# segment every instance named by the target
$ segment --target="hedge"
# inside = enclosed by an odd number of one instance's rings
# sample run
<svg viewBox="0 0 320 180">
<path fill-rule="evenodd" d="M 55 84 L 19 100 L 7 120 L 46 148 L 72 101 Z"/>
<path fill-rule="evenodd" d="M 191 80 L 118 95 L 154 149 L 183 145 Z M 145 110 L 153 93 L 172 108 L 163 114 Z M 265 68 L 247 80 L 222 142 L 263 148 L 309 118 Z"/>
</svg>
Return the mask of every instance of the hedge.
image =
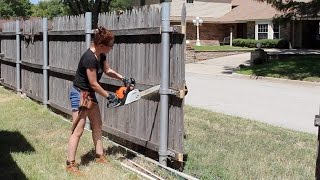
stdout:
<svg viewBox="0 0 320 180">
<path fill-rule="evenodd" d="M 281 49 L 289 48 L 289 43 L 287 40 L 283 39 L 264 39 L 260 40 L 250 39 L 234 39 L 233 42 L 233 46 L 245 47 L 252 48 L 256 48 L 257 43 L 261 43 L 261 48 L 283 48 Z"/>
</svg>

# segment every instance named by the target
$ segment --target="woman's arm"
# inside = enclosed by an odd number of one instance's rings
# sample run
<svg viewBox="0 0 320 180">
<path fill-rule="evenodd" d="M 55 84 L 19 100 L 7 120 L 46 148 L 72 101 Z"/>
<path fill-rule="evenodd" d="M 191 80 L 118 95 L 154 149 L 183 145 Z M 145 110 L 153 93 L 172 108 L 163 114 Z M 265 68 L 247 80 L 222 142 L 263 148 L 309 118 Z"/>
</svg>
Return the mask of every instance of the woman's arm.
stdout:
<svg viewBox="0 0 320 180">
<path fill-rule="evenodd" d="M 89 83 L 92 89 L 100 95 L 104 97 L 108 97 L 109 95 L 109 93 L 103 89 L 97 81 L 96 70 L 95 68 L 88 68 L 86 71 L 88 77 Z"/>
<path fill-rule="evenodd" d="M 105 60 L 104 65 L 104 69 L 103 69 L 105 74 L 110 77 L 115 78 L 121 80 L 123 80 L 124 77 L 112 69 L 111 69 L 109 65 Z"/>
</svg>

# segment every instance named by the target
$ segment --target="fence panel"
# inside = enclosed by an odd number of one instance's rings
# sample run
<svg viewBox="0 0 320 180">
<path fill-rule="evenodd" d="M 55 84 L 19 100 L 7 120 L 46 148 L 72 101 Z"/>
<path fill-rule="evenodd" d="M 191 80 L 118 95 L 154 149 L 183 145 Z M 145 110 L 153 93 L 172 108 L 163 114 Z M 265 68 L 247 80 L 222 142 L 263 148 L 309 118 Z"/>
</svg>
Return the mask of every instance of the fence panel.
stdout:
<svg viewBox="0 0 320 180">
<path fill-rule="evenodd" d="M 23 21 L 22 25 L 21 48 L 21 60 L 22 64 L 21 69 L 21 90 L 29 96 L 41 102 L 43 95 L 43 84 L 42 86 L 43 78 L 42 72 L 43 58 L 43 42 L 41 34 L 42 30 L 43 32 L 42 25 L 42 19 L 35 19 Z"/>
<path fill-rule="evenodd" d="M 82 35 L 49 35 L 49 64 L 50 68 L 49 87 L 49 99 L 50 103 L 66 110 L 70 112 L 70 107 L 68 99 L 68 95 L 69 91 L 72 86 L 72 82 L 73 78 L 72 75 L 67 78 L 63 76 L 63 72 L 72 72 L 76 71 L 78 63 L 83 53 L 86 49 L 85 37 L 83 33 Z M 56 31 L 61 32 L 69 31 L 84 30 L 85 20 L 84 14 L 79 16 L 71 16 L 57 17 L 53 19 L 52 24 L 52 31 Z M 54 71 L 61 71 L 59 73 Z"/>
<path fill-rule="evenodd" d="M 41 31 L 42 33 L 42 19 L 37 19 L 35 20 L 28 20 L 23 22 L 22 28 L 23 28 L 21 41 L 21 58 L 22 62 L 24 62 L 41 65 L 43 64 L 43 46 L 42 37 L 40 33 Z"/>
<path fill-rule="evenodd" d="M 1 39 L 1 53 L 4 53 L 6 58 L 13 61 L 14 62 L 16 58 L 16 39 L 15 35 L 16 29 L 16 22 L 14 21 L 8 21 L 10 22 L 3 23 L 2 26 L 2 32 L 12 32 L 13 34 L 14 35 L 6 36 L 2 36 Z"/>
<path fill-rule="evenodd" d="M 107 55 L 107 59 L 111 67 L 120 73 L 128 77 L 134 77 L 138 84 L 143 84 L 150 87 L 160 84 L 161 77 L 160 73 L 161 65 L 161 35 L 160 31 L 156 34 L 150 34 L 122 35 L 116 36 L 115 44 L 112 51 Z M 130 105 L 121 107 L 114 109 L 102 108 L 103 115 L 104 119 L 103 123 L 103 127 L 105 131 L 116 135 L 156 151 L 158 150 L 159 139 L 160 105 L 159 106 L 160 98 L 158 94 L 141 100 Z M 157 28 L 161 26 L 161 17 L 160 8 L 149 8 L 135 9 L 132 11 L 127 11 L 120 15 L 115 14 L 117 13 L 100 14 L 99 20 L 99 24 L 117 33 L 117 30 L 132 29 L 138 29 Z M 183 99 L 170 97 L 169 138 L 168 147 L 172 150 L 179 153 L 183 152 Z M 171 79 L 170 84 L 172 88 L 182 89 L 185 83 L 184 68 L 184 35 L 172 35 L 170 54 L 170 77 Z M 105 100 L 101 98 L 103 105 Z M 108 78 L 105 82 L 108 84 Z"/>
<path fill-rule="evenodd" d="M 16 75 L 15 64 L 13 63 L 9 63 L 5 61 L 2 61 L 1 64 L 1 78 L 3 78 L 3 83 L 8 86 L 14 89 L 15 89 L 16 85 Z"/>
<path fill-rule="evenodd" d="M 11 33 L 11 35 L 1 36 L 1 51 L 4 55 L 5 56 L 1 59 L 5 59 L 5 61 L 1 62 L 1 78 L 5 79 L 4 80 L 3 83 L 12 88 L 16 88 L 16 69 L 15 71 L 16 63 L 15 65 L 16 57 L 16 38 L 15 34 L 16 30 L 16 22 L 14 21 L 9 21 L 2 24 L 2 32 Z"/>
</svg>

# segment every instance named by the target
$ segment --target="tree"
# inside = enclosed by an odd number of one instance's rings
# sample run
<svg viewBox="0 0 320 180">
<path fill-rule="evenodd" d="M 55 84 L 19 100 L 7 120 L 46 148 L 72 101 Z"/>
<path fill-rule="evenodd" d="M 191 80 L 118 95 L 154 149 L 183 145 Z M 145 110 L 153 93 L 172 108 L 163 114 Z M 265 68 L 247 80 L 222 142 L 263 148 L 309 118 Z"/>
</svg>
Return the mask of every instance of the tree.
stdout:
<svg viewBox="0 0 320 180">
<path fill-rule="evenodd" d="M 62 0 L 63 3 L 69 7 L 69 10 L 70 14 L 75 15 L 83 14 L 86 12 L 92 12 L 93 20 L 92 26 L 95 28 L 97 27 L 99 13 L 104 12 L 108 12 L 112 10 L 121 10 L 130 9 L 132 5 L 132 1 L 130 0 L 76 0 L 78 1 L 72 0 Z"/>
<path fill-rule="evenodd" d="M 3 18 L 8 19 L 12 17 L 21 17 L 26 18 L 30 16 L 31 14 L 31 6 L 32 6 L 29 0 L 0 0 L 0 18 Z"/>
<path fill-rule="evenodd" d="M 32 9 L 32 16 L 43 17 L 47 17 L 50 19 L 51 19 L 56 16 L 59 16 L 68 15 L 67 8 L 64 4 L 62 4 L 60 0 L 50 0 L 46 1 L 40 1 L 37 5 L 33 5 L 31 9 Z"/>
<path fill-rule="evenodd" d="M 320 1 L 318 0 L 305 0 L 304 2 L 293 0 L 258 0 L 256 1 L 266 2 L 270 4 L 275 8 L 282 12 L 283 14 L 276 19 L 281 19 L 286 20 L 291 19 L 294 17 L 315 17 L 319 16 L 320 8 Z"/>
</svg>

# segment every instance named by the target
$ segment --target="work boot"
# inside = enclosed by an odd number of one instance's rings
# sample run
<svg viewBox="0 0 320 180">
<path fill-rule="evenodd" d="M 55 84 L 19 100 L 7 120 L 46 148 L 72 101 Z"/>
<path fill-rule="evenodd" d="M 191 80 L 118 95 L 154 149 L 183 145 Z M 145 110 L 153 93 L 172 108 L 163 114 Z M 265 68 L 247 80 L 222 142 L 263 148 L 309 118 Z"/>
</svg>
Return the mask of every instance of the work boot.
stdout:
<svg viewBox="0 0 320 180">
<path fill-rule="evenodd" d="M 96 163 L 103 164 L 107 164 L 109 162 L 106 157 L 105 155 L 98 155 L 97 153 L 95 160 Z"/>
<path fill-rule="evenodd" d="M 78 166 L 75 162 L 75 160 L 74 160 L 70 162 L 68 161 L 66 162 L 67 166 L 66 164 L 66 171 L 77 176 L 81 176 L 85 175 L 80 171 L 79 172 Z"/>
</svg>

